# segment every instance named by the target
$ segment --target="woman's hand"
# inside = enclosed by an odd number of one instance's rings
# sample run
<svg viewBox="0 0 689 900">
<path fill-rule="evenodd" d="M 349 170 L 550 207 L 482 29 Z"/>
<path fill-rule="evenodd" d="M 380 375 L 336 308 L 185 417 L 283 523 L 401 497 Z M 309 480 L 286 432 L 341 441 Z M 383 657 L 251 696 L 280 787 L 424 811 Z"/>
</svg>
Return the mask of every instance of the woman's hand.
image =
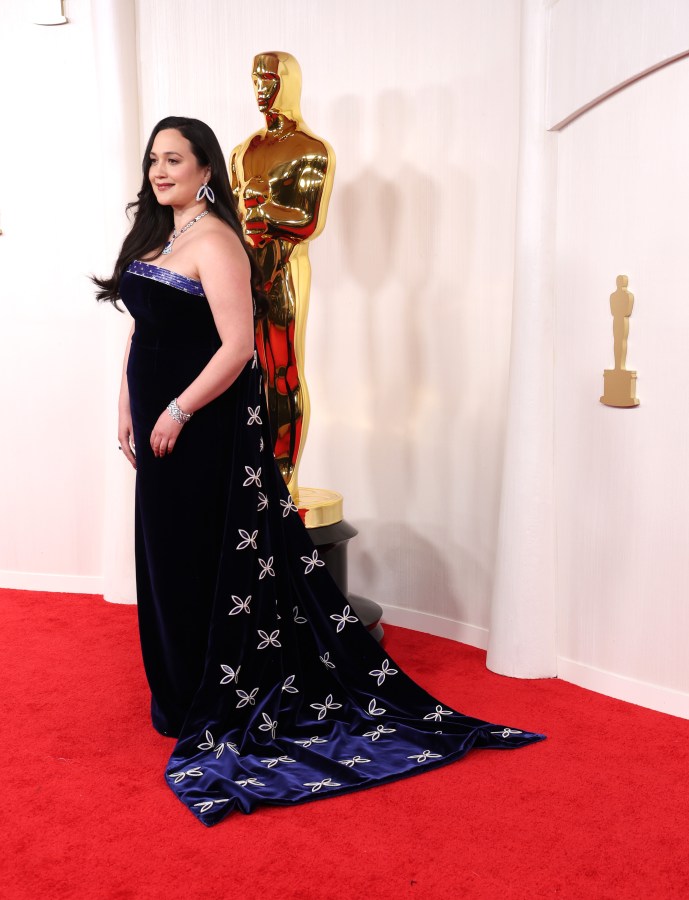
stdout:
<svg viewBox="0 0 689 900">
<path fill-rule="evenodd" d="M 120 410 L 118 425 L 118 440 L 120 448 L 135 470 L 136 468 L 136 461 L 134 440 L 131 413 L 127 410 Z"/>
<path fill-rule="evenodd" d="M 123 366 L 118 407 L 118 440 L 120 448 L 131 465 L 136 469 L 136 463 L 135 446 L 127 377 L 127 367 L 132 337 L 136 326 L 132 323 L 126 343 Z"/>
<path fill-rule="evenodd" d="M 161 458 L 172 452 L 176 442 L 183 427 L 183 425 L 174 420 L 167 410 L 164 410 L 159 417 L 154 427 L 150 437 L 150 445 L 155 456 Z"/>
</svg>

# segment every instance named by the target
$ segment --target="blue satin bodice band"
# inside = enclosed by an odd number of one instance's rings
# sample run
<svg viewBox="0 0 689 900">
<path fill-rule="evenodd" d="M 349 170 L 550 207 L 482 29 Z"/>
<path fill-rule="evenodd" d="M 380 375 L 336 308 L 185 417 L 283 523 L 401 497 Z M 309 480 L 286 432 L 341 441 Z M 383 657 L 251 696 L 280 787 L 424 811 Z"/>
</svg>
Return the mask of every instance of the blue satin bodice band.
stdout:
<svg viewBox="0 0 689 900">
<path fill-rule="evenodd" d="M 130 387 L 137 395 L 143 387 L 146 394 L 156 384 L 164 385 L 163 391 L 168 392 L 172 383 L 176 384 L 175 392 L 180 392 L 195 378 L 221 344 L 210 307 L 200 282 L 150 263 L 134 261 L 124 273 L 120 286 L 121 298 L 135 319 L 135 329 L 132 341 L 134 347 L 160 351 L 170 350 L 176 353 L 168 360 L 161 357 L 137 357 L 138 361 L 151 368 L 141 375 L 145 380 L 142 384 L 137 376 Z M 162 406 L 164 407 L 176 393 L 172 393 Z"/>
<path fill-rule="evenodd" d="M 159 266 L 149 263 L 136 260 L 129 265 L 126 271 L 167 285 L 189 294 L 200 297 L 206 297 L 201 282 Z"/>
</svg>

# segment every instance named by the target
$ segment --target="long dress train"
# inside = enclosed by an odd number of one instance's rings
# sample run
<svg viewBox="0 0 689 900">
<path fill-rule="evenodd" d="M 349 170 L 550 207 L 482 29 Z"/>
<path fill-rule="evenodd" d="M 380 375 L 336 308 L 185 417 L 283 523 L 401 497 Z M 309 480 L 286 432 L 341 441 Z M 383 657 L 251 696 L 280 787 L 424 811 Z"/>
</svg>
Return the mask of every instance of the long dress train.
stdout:
<svg viewBox="0 0 689 900">
<path fill-rule="evenodd" d="M 332 580 L 309 537 L 274 462 L 259 368 L 255 353 L 229 391 L 199 411 L 183 431 L 171 456 L 154 459 L 147 440 L 164 406 L 195 378 L 220 344 L 201 283 L 153 265 L 135 261 L 122 279 L 121 296 L 136 322 L 127 370 L 137 455 L 136 522 L 137 582 L 142 653 L 152 695 L 152 720 L 159 732 L 179 737 L 165 772 L 169 786 L 202 823 L 212 826 L 235 809 L 248 813 L 261 804 L 292 804 L 372 786 L 443 765 L 464 756 L 471 748 L 515 748 L 543 739 L 541 735 L 472 718 L 446 706 L 409 679 L 363 627 Z"/>
</svg>

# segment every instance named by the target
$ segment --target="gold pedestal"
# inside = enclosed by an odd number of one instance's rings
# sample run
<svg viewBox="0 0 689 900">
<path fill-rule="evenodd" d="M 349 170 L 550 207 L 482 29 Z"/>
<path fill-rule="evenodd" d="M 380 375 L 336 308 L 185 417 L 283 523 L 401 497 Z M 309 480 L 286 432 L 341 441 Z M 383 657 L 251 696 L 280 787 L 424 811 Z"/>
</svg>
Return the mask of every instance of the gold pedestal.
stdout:
<svg viewBox="0 0 689 900">
<path fill-rule="evenodd" d="M 307 528 L 316 528 L 336 524 L 343 520 L 343 499 L 342 495 L 334 491 L 299 486 L 295 501 L 300 515 Z"/>
<path fill-rule="evenodd" d="M 636 390 L 637 372 L 623 369 L 614 369 L 612 370 L 604 370 L 604 395 L 600 397 L 600 402 L 611 407 L 624 408 L 637 407 L 640 401 L 636 397 Z"/>
</svg>

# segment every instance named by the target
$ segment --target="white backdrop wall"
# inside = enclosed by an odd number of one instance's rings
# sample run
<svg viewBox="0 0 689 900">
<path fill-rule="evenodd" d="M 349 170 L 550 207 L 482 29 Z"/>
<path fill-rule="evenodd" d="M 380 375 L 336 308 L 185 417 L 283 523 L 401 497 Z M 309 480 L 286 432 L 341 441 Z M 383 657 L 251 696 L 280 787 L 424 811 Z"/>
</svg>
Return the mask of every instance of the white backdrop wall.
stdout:
<svg viewBox="0 0 689 900">
<path fill-rule="evenodd" d="M 250 77 L 253 54 L 279 48 L 295 54 L 304 72 L 302 110 L 309 127 L 332 143 L 338 160 L 327 228 L 312 247 L 313 284 L 307 338 L 307 377 L 312 403 L 311 425 L 300 475 L 302 483 L 342 491 L 346 516 L 361 532 L 350 546 L 350 589 L 396 608 L 395 621 L 408 621 L 485 646 L 495 550 L 511 309 L 518 103 L 519 4 L 513 1 L 437 0 L 430 11 L 411 1 L 329 3 L 270 0 L 254 5 L 208 0 L 192 4 L 178 0 L 139 0 L 138 9 L 142 134 L 165 114 L 190 114 L 209 121 L 227 152 L 264 123 L 255 105 Z"/>
<path fill-rule="evenodd" d="M 102 587 L 102 541 L 104 490 L 104 438 L 110 418 L 104 402 L 105 373 L 102 361 L 106 340 L 106 321 L 96 305 L 87 274 L 106 267 L 101 185 L 109 176 L 99 135 L 98 95 L 89 2 L 70 2 L 70 25 L 46 28 L 31 23 L 31 4 L 4 2 L 0 7 L 0 76 L 3 124 L 0 145 L 0 222 L 4 233 L 0 239 L 0 383 L 2 387 L 0 458 L 0 567 L 4 586 L 98 592 Z M 111 447 L 115 430 L 110 422 Z"/>
<path fill-rule="evenodd" d="M 411 2 L 333 3 L 267 1 L 255 8 L 215 1 L 138 0 L 134 41 L 133 0 L 68 0 L 69 26 L 45 29 L 31 24 L 25 4 L 0 4 L 0 67 L 6 128 L 0 146 L 0 236 L 3 439 L 0 443 L 0 585 L 96 592 L 109 580 L 111 599 L 131 600 L 131 474 L 119 466 L 114 438 L 116 385 L 126 318 L 96 307 L 86 275 L 110 266 L 125 224 L 120 210 L 136 190 L 136 159 L 155 120 L 170 113 L 198 115 L 214 126 L 227 152 L 260 124 L 249 77 L 251 58 L 262 49 L 286 49 L 298 56 L 304 72 L 303 110 L 308 123 L 336 147 L 338 166 L 327 228 L 312 248 L 313 286 L 306 357 L 314 415 L 302 470 L 304 482 L 344 492 L 347 516 L 361 531 L 351 546 L 351 588 L 385 603 L 388 619 L 486 646 L 488 622 L 496 627 L 495 669 L 521 675 L 526 659 L 555 654 L 558 675 L 613 695 L 689 717 L 686 584 L 689 422 L 681 393 L 682 343 L 689 321 L 682 291 L 687 235 L 689 127 L 676 109 L 689 90 L 689 5 L 662 0 L 662 17 L 653 1 L 438 0 L 431 16 Z M 608 296 L 623 271 L 636 295 L 628 363 L 639 370 L 640 409 L 613 411 L 598 404 L 603 369 L 613 361 Z M 537 573 L 541 557 L 548 572 L 537 604 L 506 603 L 525 572 Z M 534 452 L 543 462 L 543 489 L 522 492 L 512 463 L 533 474 Z M 524 57 L 525 47 L 547 52 L 547 67 Z M 513 529 L 523 529 L 523 552 L 513 553 Z M 538 621 L 539 604 L 545 616 L 557 615 L 557 630 Z M 512 360 L 510 419 L 506 415 L 510 349 Z M 132 50 L 140 62 L 138 97 Z"/>
<path fill-rule="evenodd" d="M 689 245 L 685 218 L 689 189 L 685 173 L 689 128 L 677 109 L 677 98 L 686 97 L 689 85 L 689 6 L 673 2 L 561 0 L 557 3 L 523 0 L 522 12 L 542 19 L 549 38 L 548 62 L 540 92 L 557 126 L 557 170 L 552 177 L 550 157 L 530 154 L 536 185 L 550 183 L 546 213 L 554 232 L 554 254 L 541 254 L 532 282 L 551 285 L 536 307 L 518 304 L 519 270 L 535 256 L 517 242 L 512 356 L 522 354 L 523 312 L 537 312 L 528 335 L 528 384 L 539 378 L 553 390 L 543 390 L 541 416 L 533 415 L 532 394 L 521 392 L 511 372 L 505 473 L 552 442 L 551 464 L 543 454 L 542 482 L 553 484 L 549 503 L 540 502 L 546 489 L 538 485 L 531 500 L 523 491 L 517 512 L 503 502 L 501 535 L 506 522 L 526 529 L 522 554 L 514 555 L 515 538 L 499 544 L 498 573 L 492 611 L 501 640 L 493 653 L 494 629 L 490 631 L 489 666 L 507 674 L 532 675 L 532 661 L 545 653 L 551 640 L 535 617 L 528 630 L 519 619 L 530 614 L 533 603 L 509 604 L 523 573 L 551 565 L 550 555 L 532 535 L 554 535 L 555 579 L 548 592 L 557 615 L 557 674 L 587 687 L 683 716 L 689 716 L 689 656 L 685 651 L 689 616 L 686 599 L 689 480 L 684 473 L 689 424 L 678 389 L 684 360 L 681 348 L 689 322 L 681 288 Z M 628 274 L 637 297 L 631 332 L 629 367 L 639 369 L 642 407 L 630 411 L 601 406 L 602 369 L 613 364 L 609 295 L 621 273 Z M 550 333 L 552 353 L 541 356 L 539 337 Z M 510 427 L 515 418 L 521 419 L 522 434 Z M 578 64 L 563 68 L 563 57 Z M 535 223 L 530 237 L 540 236 Z"/>
<path fill-rule="evenodd" d="M 569 680 L 689 717 L 689 607 L 686 589 L 689 578 L 689 479 L 686 461 L 689 448 L 688 402 L 683 393 L 689 313 L 684 284 L 689 251 L 687 159 L 689 155 L 689 124 L 677 105 L 679 97 L 689 97 L 689 58 L 681 59 L 628 86 L 571 123 L 559 136 L 557 196 L 557 271 L 555 349 L 555 469 L 560 673 Z M 613 367 L 612 326 L 608 297 L 615 289 L 615 276 L 627 273 L 636 302 L 631 320 L 627 366 L 638 371 L 639 409 L 617 410 L 601 406 L 602 369 Z"/>
<path fill-rule="evenodd" d="M 546 120 L 548 128 L 561 128 L 579 114 L 640 77 L 687 53 L 689 33 L 689 7 L 685 0 L 553 0 L 544 0 L 543 6 L 550 8 L 549 47 L 549 77 L 546 100 Z"/>
</svg>

